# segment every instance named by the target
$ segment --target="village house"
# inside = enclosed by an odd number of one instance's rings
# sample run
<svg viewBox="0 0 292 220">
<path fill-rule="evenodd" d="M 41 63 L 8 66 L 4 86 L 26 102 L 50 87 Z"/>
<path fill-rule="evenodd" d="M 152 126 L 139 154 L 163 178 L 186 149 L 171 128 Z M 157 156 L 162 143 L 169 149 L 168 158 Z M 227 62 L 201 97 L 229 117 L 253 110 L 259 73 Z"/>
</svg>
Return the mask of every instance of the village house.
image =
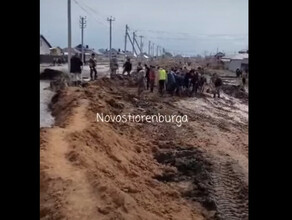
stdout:
<svg viewBox="0 0 292 220">
<path fill-rule="evenodd" d="M 225 54 L 221 52 L 217 52 L 219 53 L 216 53 L 214 57 L 218 60 L 220 60 L 223 56 L 224 58 Z"/>
<path fill-rule="evenodd" d="M 89 46 L 87 45 L 85 46 L 83 45 L 84 56 L 85 62 L 88 62 L 92 54 L 95 54 L 97 57 L 97 54 L 94 50 L 93 48 L 89 48 Z M 76 46 L 75 49 L 81 52 L 79 53 L 82 53 L 82 45 L 80 44 Z"/>
<path fill-rule="evenodd" d="M 117 56 L 119 52 L 117 51 L 119 50 L 117 50 L 113 48 L 112 47 L 111 52 L 112 56 Z M 104 52 L 104 54 L 105 56 L 109 56 L 110 54 L 110 50 L 106 49 Z"/>
<path fill-rule="evenodd" d="M 235 69 L 240 69 L 245 71 L 248 70 L 248 53 L 238 53 L 238 54 L 231 56 L 225 56 L 221 58 L 221 60 L 224 64 L 224 68 L 234 72 L 237 70 Z"/>
<path fill-rule="evenodd" d="M 52 46 L 50 44 L 43 35 L 40 35 L 40 55 L 49 55 L 50 53 L 50 49 Z"/>
<path fill-rule="evenodd" d="M 82 52 L 74 48 L 71 48 L 70 52 L 71 50 L 71 56 L 75 56 L 73 55 L 77 54 Z M 63 48 L 63 52 L 65 56 L 68 56 L 69 49 L 67 48 Z"/>
<path fill-rule="evenodd" d="M 83 46 L 84 52 L 85 57 L 84 55 L 85 62 L 89 62 L 88 61 L 93 53 L 97 56 L 98 55 L 101 53 L 97 53 L 93 50 L 95 49 L 90 49 L 87 44 L 86 46 L 85 46 Z M 71 56 L 75 56 L 73 55 L 78 54 L 81 56 L 82 52 L 82 46 L 80 43 L 79 45 L 75 46 L 77 47 L 71 48 Z M 68 50 L 69 52 L 68 48 L 63 48 L 64 55 L 67 56 L 68 54 Z"/>
<path fill-rule="evenodd" d="M 248 55 L 248 50 L 246 49 L 242 49 L 244 50 L 241 50 L 237 53 L 243 54 L 247 53 Z"/>
<path fill-rule="evenodd" d="M 63 56 L 64 55 L 63 50 L 59 47 L 53 47 L 55 48 L 50 48 L 50 55 L 55 56 Z"/>
</svg>

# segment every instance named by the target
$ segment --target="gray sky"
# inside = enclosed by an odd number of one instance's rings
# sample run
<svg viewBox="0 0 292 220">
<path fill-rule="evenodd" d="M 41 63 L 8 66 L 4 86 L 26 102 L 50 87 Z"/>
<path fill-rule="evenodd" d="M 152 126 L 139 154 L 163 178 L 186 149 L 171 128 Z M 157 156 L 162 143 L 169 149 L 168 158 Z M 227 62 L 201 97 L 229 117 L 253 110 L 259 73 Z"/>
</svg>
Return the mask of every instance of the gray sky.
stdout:
<svg viewBox="0 0 292 220">
<path fill-rule="evenodd" d="M 72 46 L 75 46 L 81 42 L 81 33 L 79 25 L 79 16 L 87 16 L 87 26 L 84 33 L 84 44 L 96 49 L 109 47 L 109 22 L 106 21 L 107 17 L 112 16 L 116 19 L 113 23 L 113 38 L 112 47 L 124 49 L 125 24 L 129 25 L 131 34 L 133 30 L 138 30 L 137 35 L 144 35 L 144 50 L 148 51 L 148 42 L 149 40 L 163 47 L 170 52 L 182 53 L 187 55 L 194 54 L 204 54 L 205 51 L 215 53 L 217 49 L 226 53 L 233 53 L 248 47 L 248 0 L 149 0 L 145 1 L 139 0 L 71 0 L 72 10 Z M 40 0 L 40 33 L 44 35 L 53 46 L 67 47 L 67 0 Z M 126 49 L 131 50 L 129 41 Z"/>
</svg>

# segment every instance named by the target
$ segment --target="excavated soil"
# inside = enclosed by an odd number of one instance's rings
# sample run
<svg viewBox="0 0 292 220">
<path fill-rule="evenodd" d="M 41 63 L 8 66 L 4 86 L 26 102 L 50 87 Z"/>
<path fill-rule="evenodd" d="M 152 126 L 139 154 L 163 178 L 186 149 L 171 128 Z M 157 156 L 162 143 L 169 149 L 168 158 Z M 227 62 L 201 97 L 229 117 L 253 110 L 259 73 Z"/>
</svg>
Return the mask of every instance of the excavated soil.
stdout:
<svg viewBox="0 0 292 220">
<path fill-rule="evenodd" d="M 166 96 L 162 98 L 156 93 L 145 92 L 139 99 L 132 78 L 120 76 L 118 80 L 103 79 L 89 84 L 86 88 L 68 88 L 57 93 L 52 100 L 51 108 L 56 122 L 54 127 L 40 129 L 40 219 L 106 219 L 150 219 L 248 219 L 248 140 L 247 107 L 238 99 L 224 94 L 222 99 L 214 99 L 206 93 L 200 97 L 182 98 Z M 189 121 L 178 128 L 176 124 L 162 123 L 115 123 L 96 122 L 96 113 L 113 114 L 187 114 Z"/>
<path fill-rule="evenodd" d="M 241 86 L 235 85 L 229 85 L 227 84 L 222 86 L 222 90 L 227 94 L 236 98 L 240 99 L 244 102 L 247 103 L 248 101 L 248 94 L 239 87 Z"/>
</svg>

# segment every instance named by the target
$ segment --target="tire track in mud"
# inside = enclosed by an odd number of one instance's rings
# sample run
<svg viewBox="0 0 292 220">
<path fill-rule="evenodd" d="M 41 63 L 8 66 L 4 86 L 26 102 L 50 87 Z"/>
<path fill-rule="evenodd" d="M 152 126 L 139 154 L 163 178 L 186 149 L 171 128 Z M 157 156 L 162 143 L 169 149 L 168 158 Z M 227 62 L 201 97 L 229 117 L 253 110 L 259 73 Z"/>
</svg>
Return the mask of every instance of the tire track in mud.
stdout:
<svg viewBox="0 0 292 220">
<path fill-rule="evenodd" d="M 155 155 L 155 159 L 160 163 L 171 166 L 176 167 L 177 172 L 165 172 L 161 175 L 153 177 L 156 179 L 163 182 L 175 183 L 177 185 L 187 181 L 191 183 L 191 186 L 186 189 L 179 189 L 181 195 L 190 201 L 198 202 L 207 210 L 206 219 L 215 220 L 244 220 L 248 219 L 248 188 L 247 184 L 244 180 L 244 176 L 240 174 L 240 172 L 234 170 L 234 161 L 230 158 L 218 159 L 208 156 L 199 149 L 191 147 L 176 147 L 166 148 L 162 147 Z"/>
<path fill-rule="evenodd" d="M 213 166 L 215 172 L 211 172 L 211 178 L 213 187 L 211 191 L 211 194 L 216 205 L 219 219 L 242 220 L 248 219 L 248 187 L 244 180 L 244 177 L 239 172 L 235 172 L 232 161 L 224 161 L 217 164 Z"/>
<path fill-rule="evenodd" d="M 206 209 L 201 212 L 207 220 L 243 220 L 248 219 L 248 187 L 246 177 L 241 172 L 241 170 L 237 170 L 238 162 L 230 156 L 225 153 L 221 154 L 219 149 L 214 154 L 190 145 L 182 138 L 172 126 L 165 127 L 164 125 L 158 125 L 150 131 L 156 134 L 156 141 L 152 142 L 159 148 L 154 153 L 154 157 L 159 163 L 170 166 L 177 169 L 165 169 L 162 175 L 153 176 L 154 178 L 175 187 L 180 192 L 181 196 L 185 198 L 189 201 L 199 203 Z M 163 108 L 157 109 L 160 113 L 167 110 L 171 112 L 181 111 L 189 116 L 191 120 L 198 120 L 202 123 L 207 122 L 229 132 L 229 123 L 225 121 L 227 116 L 221 112 L 216 112 L 221 114 L 222 121 L 203 114 L 199 114 L 192 109 L 185 108 L 172 103 L 170 98 L 162 103 Z M 238 123 L 231 123 L 230 128 L 240 128 L 245 129 L 246 125 Z M 146 103 L 142 105 L 147 111 L 153 104 L 149 99 L 150 103 Z M 221 109 L 212 102 L 210 102 L 211 106 L 221 111 L 226 112 L 224 108 Z M 223 102 L 223 106 L 233 108 L 227 104 Z M 194 203 L 194 207 L 197 205 Z"/>
</svg>

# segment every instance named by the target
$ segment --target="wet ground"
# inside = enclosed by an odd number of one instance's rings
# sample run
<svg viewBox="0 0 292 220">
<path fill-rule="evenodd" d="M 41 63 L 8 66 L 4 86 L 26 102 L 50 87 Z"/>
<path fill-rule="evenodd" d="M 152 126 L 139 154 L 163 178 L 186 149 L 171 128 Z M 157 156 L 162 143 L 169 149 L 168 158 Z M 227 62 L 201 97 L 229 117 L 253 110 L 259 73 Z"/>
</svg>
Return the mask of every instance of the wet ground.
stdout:
<svg viewBox="0 0 292 220">
<path fill-rule="evenodd" d="M 40 127 L 48 127 L 52 126 L 54 122 L 54 118 L 52 117 L 49 109 L 48 106 L 51 101 L 51 99 L 55 93 L 48 89 L 50 85 L 50 81 L 41 80 L 40 83 Z"/>
<path fill-rule="evenodd" d="M 51 127 L 54 123 L 54 119 L 50 112 L 48 106 L 51 100 L 51 99 L 55 93 L 49 89 L 50 84 L 50 80 L 41 80 L 40 83 L 40 127 Z M 40 73 L 41 73 L 46 69 L 48 69 L 60 71 L 67 73 L 68 71 L 68 65 L 66 64 L 53 66 L 49 64 L 41 64 L 40 67 Z M 109 75 L 109 68 L 108 64 L 98 64 L 96 68 L 98 73 L 98 77 L 110 76 Z M 82 77 L 90 78 L 90 73 L 89 66 L 86 65 L 82 71 Z M 119 72 L 123 71 L 120 67 Z"/>
<path fill-rule="evenodd" d="M 240 90 L 236 84 L 237 78 L 233 77 L 226 77 L 230 80 L 226 82 L 220 98 L 213 98 L 211 94 L 206 93 L 191 97 L 172 97 L 167 94 L 162 98 L 158 98 L 156 94 L 145 92 L 145 98 L 135 101 L 135 105 L 144 111 L 152 114 L 156 112 L 163 112 L 167 114 L 176 113 L 185 114 L 189 116 L 189 123 L 184 125 L 179 129 L 170 125 L 159 125 L 149 130 L 152 135 L 158 132 L 158 137 L 155 136 L 158 143 L 158 148 L 154 153 L 154 158 L 160 163 L 170 168 L 161 174 L 153 177 L 153 178 L 173 187 L 185 198 L 192 202 L 199 203 L 208 211 L 205 214 L 206 219 L 247 220 L 248 218 L 248 115 L 248 94 L 242 90 L 243 96 L 235 97 Z M 126 82 L 121 84 L 129 87 L 132 83 Z M 227 83 L 231 81 L 235 84 Z M 225 93 L 227 89 L 229 94 Z"/>
</svg>

